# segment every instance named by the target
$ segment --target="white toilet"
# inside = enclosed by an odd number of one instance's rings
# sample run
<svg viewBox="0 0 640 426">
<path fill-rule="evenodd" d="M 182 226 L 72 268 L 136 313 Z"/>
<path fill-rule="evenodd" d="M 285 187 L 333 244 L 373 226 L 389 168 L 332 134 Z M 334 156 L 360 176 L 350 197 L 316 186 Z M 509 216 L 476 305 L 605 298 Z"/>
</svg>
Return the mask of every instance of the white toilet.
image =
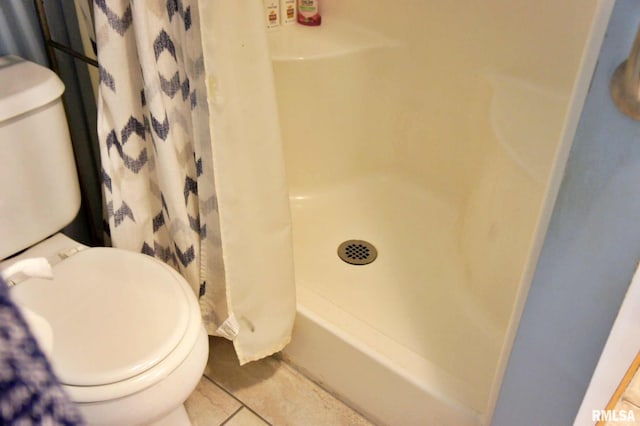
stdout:
<svg viewBox="0 0 640 426">
<path fill-rule="evenodd" d="M 15 283 L 10 291 L 13 299 L 25 312 L 30 325 L 47 354 L 60 381 L 89 424 L 112 425 L 190 425 L 183 403 L 195 388 L 203 373 L 208 355 L 208 339 L 202 323 L 197 299 L 186 281 L 172 268 L 146 255 L 105 247 L 88 248 L 59 233 L 76 215 L 80 204 L 79 192 L 72 149 L 61 99 L 63 84 L 51 70 L 16 57 L 0 57 L 0 182 L 0 260 L 0 270 L 9 267 L 19 260 L 44 257 L 52 264 L 53 279 L 35 278 L 29 273 L 17 272 L 8 278 Z"/>
</svg>

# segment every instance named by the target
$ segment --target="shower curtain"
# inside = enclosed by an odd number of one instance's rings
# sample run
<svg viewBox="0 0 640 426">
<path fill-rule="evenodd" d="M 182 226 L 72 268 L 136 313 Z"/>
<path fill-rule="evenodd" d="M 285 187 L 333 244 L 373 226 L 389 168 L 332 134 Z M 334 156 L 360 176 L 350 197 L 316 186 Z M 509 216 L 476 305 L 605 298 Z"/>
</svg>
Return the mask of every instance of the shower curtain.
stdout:
<svg viewBox="0 0 640 426">
<path fill-rule="evenodd" d="M 241 364 L 272 354 L 288 343 L 295 314 L 295 301 L 288 199 L 271 66 L 262 19 L 262 3 L 256 0 L 94 0 L 94 9 L 100 80 L 98 110 L 98 130 L 101 147 L 103 188 L 111 245 L 152 255 L 173 266 L 188 280 L 199 300 L 207 333 L 232 339 Z"/>
</svg>

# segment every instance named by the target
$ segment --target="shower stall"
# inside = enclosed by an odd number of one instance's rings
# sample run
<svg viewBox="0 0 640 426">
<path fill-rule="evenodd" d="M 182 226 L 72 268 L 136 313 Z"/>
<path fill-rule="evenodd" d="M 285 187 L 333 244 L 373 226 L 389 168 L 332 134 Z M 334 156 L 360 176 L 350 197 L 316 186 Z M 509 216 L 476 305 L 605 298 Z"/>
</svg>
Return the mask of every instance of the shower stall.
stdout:
<svg viewBox="0 0 640 426">
<path fill-rule="evenodd" d="M 371 419 L 382 424 L 476 425 L 489 423 L 578 118 L 613 1 L 588 0 L 542 1 L 488 0 L 418 1 L 324 0 L 321 27 L 288 26 L 269 33 L 291 200 L 298 313 L 293 340 L 283 356 Z"/>
</svg>

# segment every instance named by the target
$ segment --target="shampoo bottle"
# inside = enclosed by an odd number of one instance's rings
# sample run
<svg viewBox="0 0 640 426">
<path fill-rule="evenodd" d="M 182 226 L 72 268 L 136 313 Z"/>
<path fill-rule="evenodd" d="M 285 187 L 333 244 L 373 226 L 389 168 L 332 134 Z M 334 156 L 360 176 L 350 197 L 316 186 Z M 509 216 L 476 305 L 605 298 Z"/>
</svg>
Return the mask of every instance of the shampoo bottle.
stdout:
<svg viewBox="0 0 640 426">
<path fill-rule="evenodd" d="M 297 11 L 296 4 L 296 0 L 280 0 L 281 25 L 288 25 L 296 23 Z"/>
<path fill-rule="evenodd" d="M 319 7 L 319 0 L 298 0 L 298 13 L 297 20 L 299 24 L 310 26 L 317 26 L 321 24 L 321 17 Z"/>
<path fill-rule="evenodd" d="M 266 21 L 266 28 L 269 30 L 273 30 L 278 28 L 280 24 L 280 0 L 263 0 L 264 4 L 264 9 Z"/>
</svg>

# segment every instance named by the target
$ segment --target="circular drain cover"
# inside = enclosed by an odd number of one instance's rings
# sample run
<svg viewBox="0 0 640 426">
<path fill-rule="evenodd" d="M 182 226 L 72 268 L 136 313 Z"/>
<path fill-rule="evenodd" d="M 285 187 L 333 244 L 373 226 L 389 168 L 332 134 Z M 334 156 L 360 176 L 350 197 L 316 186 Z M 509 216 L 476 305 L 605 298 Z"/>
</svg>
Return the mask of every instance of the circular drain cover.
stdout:
<svg viewBox="0 0 640 426">
<path fill-rule="evenodd" d="M 365 265 L 374 261 L 377 256 L 377 249 L 370 243 L 363 240 L 349 240 L 342 243 L 338 248 L 338 255 L 344 262 L 355 265 Z"/>
</svg>

